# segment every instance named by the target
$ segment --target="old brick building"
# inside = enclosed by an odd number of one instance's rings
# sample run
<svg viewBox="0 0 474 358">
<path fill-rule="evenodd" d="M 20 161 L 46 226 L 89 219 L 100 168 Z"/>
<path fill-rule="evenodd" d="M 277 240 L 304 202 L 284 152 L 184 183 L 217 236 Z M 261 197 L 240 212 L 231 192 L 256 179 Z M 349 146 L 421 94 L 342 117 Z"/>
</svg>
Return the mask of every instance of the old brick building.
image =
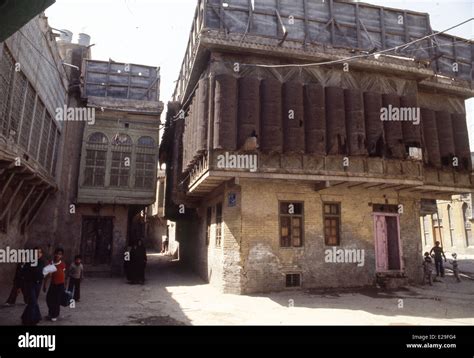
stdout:
<svg viewBox="0 0 474 358">
<path fill-rule="evenodd" d="M 0 45 L 0 215 L 0 243 L 1 247 L 21 248 L 25 245 L 33 245 L 41 243 L 46 251 L 55 244 L 54 232 L 58 225 L 62 224 L 58 217 L 59 210 L 51 209 L 52 203 L 57 203 L 61 196 L 63 179 L 62 170 L 64 138 L 67 132 L 63 124 L 55 120 L 56 108 L 61 107 L 68 103 L 68 73 L 63 65 L 56 39 L 45 17 L 42 13 L 29 22 Z M 4 264 L 0 266 L 0 285 L 10 281 L 15 265 Z"/>
<path fill-rule="evenodd" d="M 182 255 L 205 279 L 225 292 L 244 293 L 299 287 L 341 287 L 418 282 L 421 277 L 420 208 L 426 200 L 443 199 L 472 190 L 471 163 L 464 100 L 473 96 L 471 42 L 443 34 L 433 35 L 427 14 L 340 1 L 292 0 L 230 1 L 199 1 L 173 102 L 169 104 L 165 131 L 160 149 L 160 160 L 166 163 L 165 215 L 177 223 L 176 234 L 182 248 Z M 402 113 L 414 115 L 410 118 L 397 116 Z M 388 112 L 399 117 L 382 117 Z"/>
<path fill-rule="evenodd" d="M 64 247 L 66 261 L 70 262 L 75 254 L 83 254 L 86 264 L 95 266 L 100 270 L 120 272 L 123 266 L 123 251 L 128 242 L 140 238 L 145 231 L 140 212 L 155 201 L 158 145 L 158 131 L 163 104 L 159 100 L 160 68 L 147 66 L 91 60 L 90 39 L 86 34 L 79 34 L 79 43 L 71 43 L 72 35 L 68 30 L 52 30 L 45 16 L 41 13 L 0 45 L 0 247 L 18 248 L 40 246 L 49 256 L 57 246 Z M 0 269 L 0 285 L 10 284 L 15 264 L 1 264 Z"/>
</svg>

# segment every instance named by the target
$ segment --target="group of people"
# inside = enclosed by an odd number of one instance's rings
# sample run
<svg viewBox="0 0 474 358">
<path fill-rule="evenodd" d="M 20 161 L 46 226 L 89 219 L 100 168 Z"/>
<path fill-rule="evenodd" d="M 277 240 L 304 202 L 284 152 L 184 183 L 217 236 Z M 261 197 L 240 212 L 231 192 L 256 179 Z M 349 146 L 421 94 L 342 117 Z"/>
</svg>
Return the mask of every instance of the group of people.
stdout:
<svg viewBox="0 0 474 358">
<path fill-rule="evenodd" d="M 438 277 L 444 277 L 445 273 L 443 259 L 445 263 L 447 260 L 444 252 L 442 247 L 440 246 L 440 242 L 436 241 L 434 247 L 430 251 L 424 253 L 423 269 L 424 274 L 423 279 L 423 284 L 430 283 L 428 284 L 433 285 L 433 258 L 436 272 L 436 276 L 435 281 L 436 281 Z M 452 253 L 453 260 L 451 262 L 452 267 L 454 276 L 458 283 L 461 281 L 459 275 L 459 270 L 456 253 Z"/>
<path fill-rule="evenodd" d="M 12 289 L 5 305 L 14 305 L 19 293 L 22 292 L 24 302 L 26 306 L 21 317 L 22 325 L 36 325 L 43 319 L 38 302 L 41 290 L 46 293 L 46 299 L 48 310 L 48 316 L 45 318 L 55 322 L 59 318 L 61 305 L 68 305 L 70 301 L 68 298 L 70 293 L 76 302 L 80 302 L 80 286 L 84 276 L 84 269 L 82 264 L 80 255 L 76 255 L 73 262 L 68 269 L 63 259 L 64 250 L 58 247 L 54 252 L 53 260 L 48 262 L 45 257 L 41 248 L 35 248 L 38 254 L 38 259 L 34 266 L 32 263 L 18 264 L 14 277 Z M 66 282 L 69 278 L 68 289 L 66 292 Z"/>
</svg>

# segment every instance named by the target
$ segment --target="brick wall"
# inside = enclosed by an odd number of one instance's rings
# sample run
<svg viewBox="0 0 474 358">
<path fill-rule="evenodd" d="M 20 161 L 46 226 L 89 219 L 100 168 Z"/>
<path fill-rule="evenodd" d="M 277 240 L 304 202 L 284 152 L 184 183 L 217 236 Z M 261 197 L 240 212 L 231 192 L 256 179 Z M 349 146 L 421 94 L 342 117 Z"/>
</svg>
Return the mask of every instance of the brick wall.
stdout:
<svg viewBox="0 0 474 358">
<path fill-rule="evenodd" d="M 389 204 L 403 204 L 403 213 L 400 217 L 400 235 L 402 243 L 403 263 L 407 275 L 410 280 L 416 281 L 419 276 L 419 262 L 421 258 L 421 247 L 419 243 L 418 206 L 416 198 L 406 197 L 399 197 L 394 193 L 371 190 L 343 189 L 335 188 L 316 193 L 311 184 L 242 180 L 242 248 L 244 287 L 243 291 L 247 293 L 259 291 L 281 290 L 285 288 L 285 273 L 302 273 L 302 287 L 345 287 L 371 285 L 375 279 L 375 253 L 372 208 L 368 203 Z M 337 248 L 350 249 L 365 249 L 365 264 L 359 268 L 356 263 L 325 263 L 325 249 L 332 248 L 324 245 L 322 202 L 341 202 L 341 245 Z M 304 201 L 304 243 L 302 248 L 281 248 L 279 241 L 279 228 L 278 201 Z"/>
</svg>

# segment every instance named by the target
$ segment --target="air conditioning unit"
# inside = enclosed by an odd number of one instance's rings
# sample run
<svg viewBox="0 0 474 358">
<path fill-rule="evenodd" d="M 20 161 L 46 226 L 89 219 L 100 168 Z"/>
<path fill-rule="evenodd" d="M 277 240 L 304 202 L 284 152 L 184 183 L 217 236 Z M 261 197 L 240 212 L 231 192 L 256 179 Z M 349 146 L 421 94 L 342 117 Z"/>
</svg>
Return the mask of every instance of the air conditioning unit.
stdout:
<svg viewBox="0 0 474 358">
<path fill-rule="evenodd" d="M 422 161 L 423 157 L 422 153 L 422 149 L 417 147 L 409 147 L 409 158 L 413 160 Z"/>
</svg>

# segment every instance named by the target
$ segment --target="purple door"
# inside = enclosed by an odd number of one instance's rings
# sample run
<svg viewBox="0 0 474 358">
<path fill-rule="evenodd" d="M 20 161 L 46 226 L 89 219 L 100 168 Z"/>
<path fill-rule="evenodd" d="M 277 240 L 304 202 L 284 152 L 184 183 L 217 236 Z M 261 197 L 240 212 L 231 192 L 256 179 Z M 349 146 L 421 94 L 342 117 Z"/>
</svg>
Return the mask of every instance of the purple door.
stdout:
<svg viewBox="0 0 474 358">
<path fill-rule="evenodd" d="M 385 217 L 386 216 L 374 214 L 374 225 L 375 241 L 376 263 L 376 271 L 378 272 L 387 271 L 388 267 L 387 252 L 387 229 Z"/>
<path fill-rule="evenodd" d="M 398 215 L 390 214 L 374 213 L 374 220 L 375 249 L 376 255 L 376 272 L 394 271 L 398 271 L 402 270 L 401 249 L 399 231 L 399 219 Z"/>
</svg>

